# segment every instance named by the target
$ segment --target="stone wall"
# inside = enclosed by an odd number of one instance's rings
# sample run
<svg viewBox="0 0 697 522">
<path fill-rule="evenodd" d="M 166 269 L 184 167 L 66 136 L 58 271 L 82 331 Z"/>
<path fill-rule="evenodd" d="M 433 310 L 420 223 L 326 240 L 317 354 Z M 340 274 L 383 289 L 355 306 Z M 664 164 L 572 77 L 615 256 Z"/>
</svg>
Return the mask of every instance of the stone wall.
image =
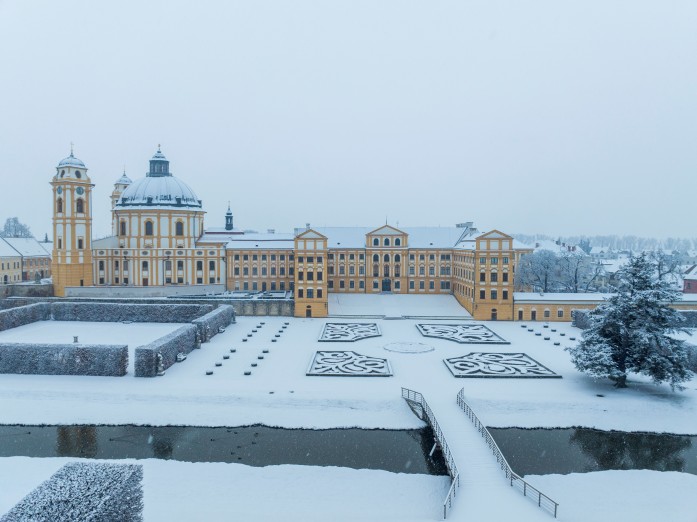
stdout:
<svg viewBox="0 0 697 522">
<path fill-rule="evenodd" d="M 227 303 L 233 306 L 236 315 L 243 316 L 285 316 L 290 317 L 294 316 L 295 304 L 293 300 L 284 299 L 282 300 L 262 300 L 251 299 L 247 300 L 231 300 Z"/>
<path fill-rule="evenodd" d="M 18 327 L 35 322 L 50 319 L 50 309 L 48 303 L 38 303 L 25 306 L 18 307 L 0 311 L 0 331 Z"/>
<path fill-rule="evenodd" d="M 135 377 L 155 377 L 158 372 L 158 354 L 162 356 L 162 369 L 165 370 L 174 364 L 178 353 L 188 354 L 199 345 L 197 342 L 197 326 L 190 324 L 182 327 L 169 334 L 162 337 L 147 345 L 135 348 Z"/>
<path fill-rule="evenodd" d="M 193 296 L 211 294 L 219 294 L 225 291 L 225 286 L 222 284 L 210 284 L 206 285 L 177 285 L 155 286 L 88 286 L 80 287 L 78 286 L 65 288 L 65 297 L 69 298 L 80 297 L 85 297 L 90 298 L 95 297 L 112 298 L 146 298 L 176 296 Z"/>
<path fill-rule="evenodd" d="M 9 284 L 7 285 L 0 285 L 0 298 L 15 297 L 52 297 L 54 293 L 52 284 Z"/>
<path fill-rule="evenodd" d="M 212 311 L 214 307 L 213 305 L 192 304 L 140 304 L 124 303 L 52 302 L 50 305 L 51 315 L 54 320 L 67 321 L 121 322 L 123 321 L 169 323 L 187 323 Z"/>
<path fill-rule="evenodd" d="M 55 344 L 25 343 L 0 343 L 0 373 L 47 375 L 79 375 L 102 376 L 122 376 L 126 374 L 128 365 L 128 347 L 124 345 Z"/>
<path fill-rule="evenodd" d="M 233 307 L 228 305 L 223 305 L 200 318 L 195 319 L 191 322 L 196 326 L 201 342 L 207 342 L 218 333 L 220 327 L 224 328 L 234 321 L 235 315 Z"/>
</svg>

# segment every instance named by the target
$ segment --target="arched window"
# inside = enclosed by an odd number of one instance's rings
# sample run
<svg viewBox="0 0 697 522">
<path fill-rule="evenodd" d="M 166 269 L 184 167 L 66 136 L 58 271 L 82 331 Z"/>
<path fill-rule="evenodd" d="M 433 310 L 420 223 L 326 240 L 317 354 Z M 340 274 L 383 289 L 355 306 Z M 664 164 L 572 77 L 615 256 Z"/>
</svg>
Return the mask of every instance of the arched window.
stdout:
<svg viewBox="0 0 697 522">
<path fill-rule="evenodd" d="M 394 261 L 397 263 L 399 263 L 401 260 L 401 256 L 398 254 L 397 253 L 394 257 Z"/>
<path fill-rule="evenodd" d="M 76 201 L 76 212 L 79 213 L 84 213 L 84 201 L 82 198 L 78 198 Z"/>
<path fill-rule="evenodd" d="M 379 262 L 379 256 L 376 254 L 374 254 L 373 257 L 373 262 L 375 263 Z"/>
<path fill-rule="evenodd" d="M 80 171 L 78 170 L 76 170 L 75 173 L 76 178 L 80 179 L 82 176 Z"/>
<path fill-rule="evenodd" d="M 148 271 L 149 264 L 148 261 L 142 261 L 142 270 L 144 271 Z"/>
<path fill-rule="evenodd" d="M 390 239 L 388 238 L 384 238 L 384 246 L 390 246 Z"/>
<path fill-rule="evenodd" d="M 379 246 L 379 240 L 378 238 L 374 238 L 373 241 L 373 246 Z"/>
<path fill-rule="evenodd" d="M 145 235 L 148 236 L 152 236 L 153 234 L 153 225 L 152 221 L 146 221 L 145 224 Z"/>
<path fill-rule="evenodd" d="M 127 232 L 126 231 L 126 221 L 120 221 L 120 234 L 121 236 L 125 236 Z"/>
<path fill-rule="evenodd" d="M 175 225 L 175 235 L 178 236 L 183 236 L 184 234 L 184 226 L 183 222 L 179 221 L 177 221 Z"/>
<path fill-rule="evenodd" d="M 395 246 L 401 246 L 401 240 L 400 238 L 396 238 L 395 241 Z"/>
<path fill-rule="evenodd" d="M 385 264 L 384 267 L 384 277 L 389 277 L 390 273 L 389 269 L 389 265 Z"/>
<path fill-rule="evenodd" d="M 385 254 L 383 258 L 383 260 L 385 263 L 389 263 L 390 259 L 390 255 L 389 254 Z"/>
<path fill-rule="evenodd" d="M 63 211 L 63 202 L 62 198 L 58 198 L 56 205 L 57 214 L 58 213 L 62 213 Z"/>
</svg>

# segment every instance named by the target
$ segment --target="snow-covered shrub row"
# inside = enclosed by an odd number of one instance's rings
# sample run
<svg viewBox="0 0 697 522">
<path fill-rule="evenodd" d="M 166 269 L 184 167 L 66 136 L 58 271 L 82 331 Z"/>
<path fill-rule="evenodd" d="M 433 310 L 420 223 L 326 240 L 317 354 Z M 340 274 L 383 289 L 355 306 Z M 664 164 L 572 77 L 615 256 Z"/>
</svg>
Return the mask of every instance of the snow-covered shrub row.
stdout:
<svg viewBox="0 0 697 522">
<path fill-rule="evenodd" d="M 108 521 L 131 522 L 143 521 L 142 466 L 130 464 L 90 463 L 79 462 L 66 464 L 49 479 L 36 488 L 0 519 L 0 522 L 41 521 Z"/>
<path fill-rule="evenodd" d="M 135 322 L 180 323 L 187 323 L 213 310 L 213 305 L 195 304 L 147 304 L 113 303 L 54 302 L 50 306 L 53 319 L 63 321 L 112 322 L 130 321 Z"/>
<path fill-rule="evenodd" d="M 221 305 L 211 312 L 191 322 L 197 327 L 201 342 L 207 342 L 211 338 L 217 334 L 220 327 L 226 328 L 234 319 L 235 315 L 233 307 L 229 305 Z"/>
<path fill-rule="evenodd" d="M 263 299 L 236 299 L 231 303 L 234 307 L 236 315 L 241 316 L 294 316 L 294 301 L 290 299 L 277 300 Z"/>
<path fill-rule="evenodd" d="M 38 303 L 25 306 L 12 308 L 0 311 L 0 331 L 2 331 L 39 321 L 50 319 L 50 311 L 48 303 Z"/>
<path fill-rule="evenodd" d="M 176 362 L 176 357 L 178 353 L 182 353 L 187 354 L 195 348 L 197 339 L 197 325 L 186 325 L 162 337 L 147 345 L 135 348 L 135 377 L 155 377 L 159 370 L 160 363 L 157 356 L 161 354 L 161 359 L 162 370 L 166 370 Z"/>
<path fill-rule="evenodd" d="M 0 373 L 5 374 L 64 375 L 115 376 L 122 376 L 126 374 L 128 365 L 128 347 L 124 345 L 51 344 L 19 343 L 1 343 L 0 348 Z"/>
<path fill-rule="evenodd" d="M 590 310 L 580 309 L 575 309 L 571 311 L 572 319 L 572 325 L 583 330 L 590 328 Z"/>
</svg>

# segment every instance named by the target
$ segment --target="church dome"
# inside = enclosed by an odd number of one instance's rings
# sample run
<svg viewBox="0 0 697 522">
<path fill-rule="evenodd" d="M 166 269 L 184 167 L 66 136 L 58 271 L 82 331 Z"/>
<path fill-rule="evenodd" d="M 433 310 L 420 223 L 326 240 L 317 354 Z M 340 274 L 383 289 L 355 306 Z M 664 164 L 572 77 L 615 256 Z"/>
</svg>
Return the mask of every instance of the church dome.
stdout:
<svg viewBox="0 0 697 522">
<path fill-rule="evenodd" d="M 169 171 L 169 162 L 157 147 L 158 151 L 150 161 L 150 170 L 146 177 L 132 183 L 124 190 L 115 206 L 119 208 L 137 207 L 144 208 L 159 208 L 166 207 L 178 209 L 202 209 L 202 204 L 193 191 L 187 184 L 172 175 Z"/>
<path fill-rule="evenodd" d="M 60 161 L 57 167 L 59 168 L 64 167 L 73 167 L 86 168 L 85 164 L 79 159 L 74 157 L 72 150 L 71 154 L 67 157 Z"/>
</svg>

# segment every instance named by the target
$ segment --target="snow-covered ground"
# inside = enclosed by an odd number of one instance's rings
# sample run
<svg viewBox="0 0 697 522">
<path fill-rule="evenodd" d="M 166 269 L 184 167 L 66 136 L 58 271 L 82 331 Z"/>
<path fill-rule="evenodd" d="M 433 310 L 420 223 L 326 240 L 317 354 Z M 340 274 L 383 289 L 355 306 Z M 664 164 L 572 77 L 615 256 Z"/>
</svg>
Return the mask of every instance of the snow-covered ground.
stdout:
<svg viewBox="0 0 697 522">
<path fill-rule="evenodd" d="M 482 421 L 489 426 L 556 427 L 583 426 L 610 429 L 697 434 L 697 380 L 690 381 L 685 392 L 672 392 L 668 386 L 656 386 L 642 378 L 632 378 L 628 390 L 615 390 L 607 380 L 597 381 L 576 372 L 563 348 L 581 333 L 567 323 L 529 324 L 552 338 L 548 342 L 514 322 L 485 323 L 511 345 L 469 345 L 420 336 L 415 324 L 437 320 L 364 320 L 378 323 L 383 336 L 347 343 L 317 343 L 323 324 L 343 320 L 239 317 L 237 323 L 156 379 L 6 375 L 0 377 L 0 423 L 75 423 L 236 426 L 257 423 L 288 427 L 358 427 L 410 428 L 422 425 L 399 396 L 402 385 L 423 393 L 439 419 L 464 479 L 451 516 L 454 520 L 548 520 L 552 518 L 510 488 L 479 435 L 454 403 L 460 387 Z M 439 520 L 448 477 L 402 475 L 379 471 L 295 466 L 252 468 L 235 464 L 198 464 L 148 460 L 144 462 L 146 520 L 190 519 L 225 520 L 230 518 L 303 520 L 328 519 L 363 520 Z M 649 471 L 606 472 L 530 477 L 530 482 L 560 503 L 559 520 L 575 521 L 620 519 L 697 521 L 697 476 Z M 474 352 L 524 352 L 564 378 L 560 379 L 455 379 L 441 360 Z M 390 360 L 394 377 L 306 377 L 309 361 L 317 350 L 349 350 Z M 17 457 L 0 459 L 0 513 L 5 511 L 68 459 L 35 459 Z M 397 342 L 418 342 L 434 347 L 432 352 L 406 353 L 387 351 L 383 346 Z M 454 315 L 426 296 L 415 299 L 414 307 L 440 317 Z M 118 329 L 153 326 L 100 324 L 100 342 L 117 340 Z M 291 323 L 279 338 L 274 337 L 285 322 Z"/>
</svg>

